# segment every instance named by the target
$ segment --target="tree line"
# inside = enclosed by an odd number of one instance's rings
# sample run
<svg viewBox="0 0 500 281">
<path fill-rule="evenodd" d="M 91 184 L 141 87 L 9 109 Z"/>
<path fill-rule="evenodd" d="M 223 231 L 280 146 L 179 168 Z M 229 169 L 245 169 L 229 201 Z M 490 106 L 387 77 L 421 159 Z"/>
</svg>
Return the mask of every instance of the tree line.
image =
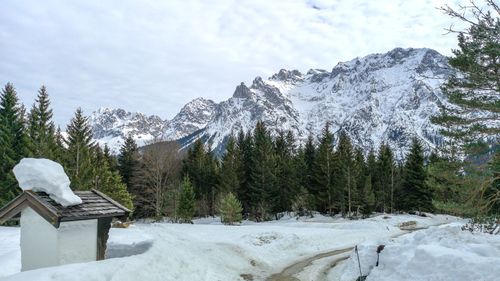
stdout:
<svg viewBox="0 0 500 281">
<path fill-rule="evenodd" d="M 60 128 L 56 127 L 52 119 L 53 114 L 50 104 L 50 100 L 45 86 L 41 87 L 34 103 L 28 112 L 20 102 L 13 84 L 7 83 L 0 93 L 0 206 L 4 205 L 21 193 L 20 189 L 12 171 L 13 167 L 24 157 L 45 158 L 61 163 L 71 181 L 71 188 L 75 190 L 84 190 L 97 189 L 107 194 L 128 208 L 132 208 L 132 198 L 117 169 L 117 161 L 106 146 L 102 148 L 92 141 L 92 130 L 87 118 L 83 114 L 82 109 L 77 109 L 66 129 L 66 137 L 62 135 Z"/>
<path fill-rule="evenodd" d="M 118 156 L 118 161 L 122 175 L 135 199 L 135 217 L 159 217 L 166 216 L 176 219 L 184 219 L 178 212 L 188 204 L 192 216 L 211 216 L 226 212 L 228 208 L 236 208 L 243 217 L 259 221 L 274 219 L 279 213 L 294 211 L 299 214 L 309 214 L 313 211 L 329 214 L 341 214 L 348 217 L 368 215 L 373 212 L 418 211 L 433 211 L 432 192 L 427 183 L 426 170 L 422 148 L 419 142 L 415 140 L 405 163 L 397 163 L 390 146 L 383 144 L 377 152 L 370 151 L 366 157 L 361 149 L 354 146 L 345 132 L 339 132 L 337 146 L 334 146 L 334 136 L 327 123 L 320 136 L 310 136 L 304 145 L 298 145 L 292 133 L 283 131 L 272 134 L 261 121 L 252 131 L 239 133 L 227 139 L 225 152 L 219 159 L 202 140 L 198 140 L 181 156 L 177 144 L 172 142 L 152 144 L 139 151 L 132 138 L 128 137 Z"/>
</svg>

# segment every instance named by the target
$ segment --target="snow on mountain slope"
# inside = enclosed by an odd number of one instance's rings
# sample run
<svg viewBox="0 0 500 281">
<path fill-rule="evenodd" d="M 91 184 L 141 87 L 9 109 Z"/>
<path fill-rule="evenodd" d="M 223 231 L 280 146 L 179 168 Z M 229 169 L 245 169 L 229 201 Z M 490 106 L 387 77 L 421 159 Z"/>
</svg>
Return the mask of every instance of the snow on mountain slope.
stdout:
<svg viewBox="0 0 500 281">
<path fill-rule="evenodd" d="M 344 62 L 338 63 L 331 71 L 312 69 L 303 74 L 296 70 L 281 70 L 267 79 L 256 77 L 250 87 L 242 83 L 236 87 L 232 97 L 227 100 L 217 104 L 210 100 L 198 98 L 185 105 L 171 121 L 163 120 L 156 116 L 147 117 L 138 113 L 127 113 L 122 110 L 100 109 L 92 118 L 95 138 L 100 143 L 116 147 L 123 137 L 130 133 L 143 144 L 144 140 L 159 139 L 172 140 L 181 138 L 181 143 L 185 148 L 198 138 L 211 142 L 216 152 L 222 152 L 228 136 L 242 130 L 247 131 L 253 129 L 257 121 L 263 121 L 273 133 L 282 130 L 292 130 L 298 138 L 298 143 L 302 142 L 311 134 L 319 136 L 326 122 L 330 122 L 333 132 L 345 131 L 352 139 L 354 143 L 367 151 L 372 148 L 377 149 L 383 142 L 387 143 L 394 149 L 397 158 L 403 158 L 413 138 L 419 138 L 427 151 L 444 144 L 444 139 L 439 133 L 440 128 L 430 122 L 430 117 L 437 113 L 441 105 L 447 102 L 438 88 L 451 73 L 445 57 L 430 49 L 405 49 L 397 48 L 385 54 L 374 54 Z"/>
<path fill-rule="evenodd" d="M 213 101 L 202 98 L 198 98 L 186 104 L 172 120 L 163 120 L 156 115 L 148 116 L 142 113 L 137 113 L 127 112 L 122 109 L 118 109 L 102 108 L 92 114 L 90 120 L 92 126 L 94 138 L 99 144 L 103 146 L 107 144 L 113 153 L 118 153 L 120 147 L 126 137 L 131 134 L 139 146 L 152 142 L 160 140 L 173 140 L 181 138 L 194 132 L 206 126 L 209 119 L 211 119 L 215 105 Z"/>
<path fill-rule="evenodd" d="M 167 140 L 173 140 L 181 138 L 190 134 L 197 130 L 204 128 L 212 117 L 216 106 L 216 103 L 211 100 L 202 98 L 197 98 L 186 104 L 174 118 L 169 122 L 167 127 L 163 134 L 163 138 Z"/>
<path fill-rule="evenodd" d="M 329 72 L 324 70 L 310 70 L 305 75 L 296 70 L 282 70 L 268 79 L 256 78 L 250 87 L 242 84 L 237 87 L 232 98 L 219 104 L 213 118 L 198 136 L 212 141 L 216 150 L 221 150 L 228 135 L 242 129 L 246 131 L 253 128 L 258 120 L 263 121 L 273 133 L 279 130 L 292 130 L 302 142 L 310 134 L 319 135 L 326 122 L 330 122 L 333 132 L 344 130 L 352 138 L 353 142 L 367 151 L 371 148 L 376 148 L 383 142 L 388 143 L 394 149 L 398 158 L 404 157 L 413 137 L 420 139 L 427 150 L 443 144 L 443 139 L 439 133 L 439 128 L 430 122 L 430 117 L 437 113 L 444 99 L 439 89 L 441 84 L 450 73 L 445 57 L 431 49 L 402 49 L 398 48 L 384 54 L 374 54 L 344 63 L 340 63 Z"/>
<path fill-rule="evenodd" d="M 143 145 L 150 141 L 161 137 L 168 123 L 156 115 L 148 116 L 142 113 L 128 112 L 122 109 L 101 108 L 92 114 L 89 120 L 92 126 L 93 134 L 94 138 L 99 145 L 103 146 L 107 144 L 113 153 L 117 153 L 124 139 L 127 135 L 131 134 L 139 145 Z"/>
</svg>

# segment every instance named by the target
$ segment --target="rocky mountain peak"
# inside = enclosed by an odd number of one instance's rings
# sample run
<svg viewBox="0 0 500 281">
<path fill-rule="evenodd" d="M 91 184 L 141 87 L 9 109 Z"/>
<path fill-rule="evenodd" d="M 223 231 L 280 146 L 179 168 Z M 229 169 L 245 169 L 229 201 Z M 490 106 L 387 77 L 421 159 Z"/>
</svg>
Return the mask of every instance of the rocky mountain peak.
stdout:
<svg viewBox="0 0 500 281">
<path fill-rule="evenodd" d="M 223 152 L 228 136 L 240 130 L 247 131 L 253 129 L 257 121 L 263 121 L 273 134 L 281 130 L 291 130 L 297 137 L 297 145 L 303 143 L 309 134 L 319 135 L 326 122 L 330 122 L 332 131 L 336 133 L 344 131 L 350 136 L 354 144 L 367 151 L 378 148 L 381 143 L 388 143 L 394 150 L 397 158 L 404 158 L 413 137 L 420 139 L 425 149 L 429 151 L 444 144 L 444 137 L 440 135 L 440 128 L 430 122 L 431 116 L 438 113 L 440 106 L 445 105 L 446 101 L 440 91 L 440 86 L 452 72 L 445 57 L 433 50 L 428 49 L 396 48 L 386 53 L 370 55 L 339 63 L 329 71 L 318 69 L 310 69 L 305 75 L 297 70 L 282 69 L 267 79 L 257 76 L 249 87 L 242 83 L 237 86 L 231 98 L 218 104 L 208 99 L 198 98 L 186 104 L 172 120 L 163 120 L 156 116 L 147 116 L 122 110 L 100 109 L 92 120 L 96 129 L 95 137 L 105 142 L 117 138 L 131 132 L 143 138 L 161 138 L 167 140 L 179 139 L 182 145 L 186 147 L 194 140 L 200 138 L 211 143 L 216 152 Z"/>
<path fill-rule="evenodd" d="M 233 97 L 236 98 L 247 99 L 252 97 L 252 93 L 248 87 L 246 86 L 244 82 L 241 82 L 241 84 L 237 86 L 233 94 Z"/>
</svg>

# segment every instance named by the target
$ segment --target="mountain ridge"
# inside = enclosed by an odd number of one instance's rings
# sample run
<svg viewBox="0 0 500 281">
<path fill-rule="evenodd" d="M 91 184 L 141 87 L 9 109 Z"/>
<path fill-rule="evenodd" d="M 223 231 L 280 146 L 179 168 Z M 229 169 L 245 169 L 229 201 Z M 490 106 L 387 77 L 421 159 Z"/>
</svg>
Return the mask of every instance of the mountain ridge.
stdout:
<svg viewBox="0 0 500 281">
<path fill-rule="evenodd" d="M 248 87 L 244 82 L 237 85 L 231 97 L 219 103 L 203 98 L 198 98 L 186 104 L 172 120 L 163 120 L 143 115 L 140 122 L 137 114 L 135 119 L 119 110 L 112 117 L 98 118 L 102 113 L 96 112 L 91 119 L 93 128 L 99 129 L 94 135 L 99 143 L 112 143 L 115 147 L 119 142 L 119 138 L 131 132 L 137 140 L 149 139 L 182 140 L 181 144 L 186 147 L 199 138 L 211 143 L 214 150 L 218 153 L 222 152 L 228 136 L 242 130 L 247 131 L 252 129 L 258 121 L 263 121 L 273 133 L 282 130 L 291 130 L 298 138 L 297 144 L 303 143 L 309 134 L 319 135 L 326 122 L 331 122 L 333 132 L 345 131 L 351 138 L 354 144 L 360 146 L 365 152 L 371 149 L 376 149 L 382 142 L 387 143 L 394 149 L 398 158 L 403 158 L 413 137 L 420 138 L 427 152 L 443 145 L 445 140 L 439 132 L 440 128 L 430 122 L 430 117 L 437 114 L 446 101 L 439 88 L 453 70 L 448 66 L 446 58 L 434 50 L 425 48 L 413 49 L 396 48 L 386 53 L 372 54 L 345 62 L 339 62 L 330 71 L 319 69 L 311 69 L 304 74 L 297 70 L 282 69 L 268 78 L 256 77 Z M 119 112 L 123 122 L 114 122 L 115 126 L 99 124 L 103 120 L 120 120 Z M 109 141 L 110 135 L 114 139 L 114 143 Z M 120 126 L 125 123 L 131 124 L 127 126 Z"/>
</svg>

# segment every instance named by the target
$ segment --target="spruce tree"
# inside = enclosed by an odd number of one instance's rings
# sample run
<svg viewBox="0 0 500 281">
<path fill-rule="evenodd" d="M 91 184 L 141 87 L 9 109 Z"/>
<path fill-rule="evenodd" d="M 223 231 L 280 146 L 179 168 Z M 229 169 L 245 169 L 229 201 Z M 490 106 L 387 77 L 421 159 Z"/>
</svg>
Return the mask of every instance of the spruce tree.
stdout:
<svg viewBox="0 0 500 281">
<path fill-rule="evenodd" d="M 365 217 L 370 215 L 373 211 L 375 206 L 375 195 L 373 191 L 372 184 L 372 177 L 370 173 L 369 175 L 365 177 L 365 180 L 363 188 L 362 199 L 362 213 Z"/>
<path fill-rule="evenodd" d="M 47 158 L 49 159 L 56 160 L 57 146 L 55 136 L 55 126 L 52 120 L 53 115 L 48 94 L 45 86 L 41 86 L 35 103 L 31 109 L 29 115 L 28 130 L 28 134 L 30 142 L 30 147 L 31 155 L 35 157 Z"/>
<path fill-rule="evenodd" d="M 257 122 L 253 135 L 254 145 L 251 159 L 253 167 L 250 172 L 250 186 L 252 213 L 257 220 L 267 220 L 271 206 L 275 198 L 273 198 L 276 194 L 276 161 L 272 139 L 263 122 Z"/>
<path fill-rule="evenodd" d="M 251 171 L 253 167 L 252 161 L 253 149 L 253 138 L 250 132 L 246 133 L 242 130 L 240 130 L 237 140 L 237 153 L 241 160 L 241 164 L 238 170 L 238 177 L 240 181 L 240 187 L 237 191 L 237 197 L 241 200 L 244 214 L 249 214 L 251 210 L 251 191 L 250 187 L 251 183 Z"/>
<path fill-rule="evenodd" d="M 0 205 L 4 205 L 18 195 L 22 191 L 18 187 L 17 182 L 12 172 L 13 167 L 24 157 L 28 155 L 27 142 L 23 120 L 23 113 L 19 104 L 17 94 L 13 84 L 7 83 L 2 91 L 0 98 Z"/>
<path fill-rule="evenodd" d="M 342 131 L 339 136 L 339 139 L 337 149 L 335 153 L 336 158 L 335 169 L 335 197 L 338 201 L 340 210 L 343 215 L 347 214 L 351 217 L 352 211 L 352 200 L 355 195 L 356 190 L 355 187 L 355 169 L 352 144 L 350 139 L 346 133 Z"/>
<path fill-rule="evenodd" d="M 92 140 L 92 131 L 87 117 L 84 116 L 82 111 L 79 107 L 76 111 L 74 116 L 67 127 L 67 138 L 65 142 L 67 146 L 66 153 L 64 158 L 66 163 L 65 167 L 71 182 L 71 187 L 76 190 L 87 190 L 92 188 L 93 169 L 92 162 L 92 150 L 95 145 Z"/>
<path fill-rule="evenodd" d="M 315 183 L 312 189 L 311 187 L 310 193 L 314 198 L 315 206 L 318 211 L 332 213 L 334 200 L 334 183 L 333 176 L 335 159 L 334 161 L 333 142 L 333 135 L 330 131 L 329 122 L 324 127 L 315 159 L 315 175 L 314 177 Z M 338 205 L 336 210 L 340 210 Z"/>
<path fill-rule="evenodd" d="M 242 221 L 242 207 L 241 203 L 231 191 L 223 197 L 219 203 L 218 210 L 219 214 L 221 217 L 221 221 L 225 224 L 233 225 L 234 223 Z"/>
<path fill-rule="evenodd" d="M 380 148 L 377 159 L 376 177 L 375 194 L 378 205 L 377 210 L 381 212 L 391 212 L 394 208 L 393 200 L 394 198 L 394 188 L 395 190 L 394 181 L 395 165 L 393 153 L 389 146 L 383 143 Z"/>
<path fill-rule="evenodd" d="M 302 187 L 303 185 L 310 194 L 314 186 L 315 181 L 315 170 L 316 152 L 316 148 L 314 143 L 314 139 L 312 135 L 309 135 L 306 143 L 303 150 L 303 154 L 304 168 L 301 172 L 303 175 Z"/>
<path fill-rule="evenodd" d="M 417 139 L 413 139 L 411 148 L 404 167 L 401 190 L 401 197 L 398 201 L 400 205 L 400 209 L 404 211 L 423 211 L 432 212 L 434 209 L 432 201 L 433 197 L 432 191 L 426 181 L 426 171 L 424 165 L 424 157 L 422 147 Z"/>
<path fill-rule="evenodd" d="M 127 190 L 127 186 L 123 183 L 121 178 L 117 171 L 113 171 L 110 167 L 108 159 L 99 147 L 96 147 L 94 151 L 93 167 L 93 188 L 97 189 L 118 202 L 124 206 L 131 210 L 133 209 L 132 196 Z"/>
<path fill-rule="evenodd" d="M 177 214 L 181 221 L 187 223 L 192 223 L 192 219 L 194 216 L 196 211 L 195 208 L 195 193 L 189 177 L 185 176 L 183 181 L 181 185 L 181 190 L 179 198 Z"/>
<path fill-rule="evenodd" d="M 232 192 L 237 194 L 240 190 L 241 181 L 239 177 L 239 172 L 241 168 L 242 163 L 236 145 L 236 141 L 234 137 L 230 136 L 226 144 L 226 149 L 225 153 L 222 158 L 221 163 L 221 170 L 218 187 L 218 190 L 221 195 L 224 195 Z"/>
<path fill-rule="evenodd" d="M 131 190 L 132 177 L 135 174 L 139 167 L 139 158 L 137 145 L 135 141 L 132 136 L 133 135 L 128 135 L 121 147 L 119 153 L 117 161 L 118 170 L 123 180 L 129 191 Z"/>
<path fill-rule="evenodd" d="M 200 210 L 199 208 L 200 215 L 214 215 L 215 211 L 215 202 L 218 171 L 218 165 L 212 151 L 205 147 L 205 146 L 200 138 L 188 149 L 187 156 L 183 162 L 183 166 L 182 173 L 183 177 L 188 176 L 192 183 L 196 197 L 200 205 Z"/>
<path fill-rule="evenodd" d="M 296 153 L 295 142 L 292 132 L 289 131 L 285 134 L 282 130 L 276 138 L 275 142 L 276 164 L 276 194 L 272 196 L 274 200 L 273 208 L 273 212 L 283 212 L 291 210 L 292 201 L 298 193 L 300 189 L 299 177 L 297 173 L 298 172 L 295 166 L 294 155 Z"/>
<path fill-rule="evenodd" d="M 354 180 L 353 187 L 355 191 L 352 197 L 352 202 L 353 206 L 358 214 L 362 208 L 363 196 L 364 187 L 366 182 L 367 165 L 366 165 L 362 149 L 356 147 L 354 154 L 354 165 L 353 169 L 354 173 L 353 174 Z"/>
<path fill-rule="evenodd" d="M 452 74 L 448 81 L 442 88 L 450 103 L 455 106 L 443 107 L 441 115 L 433 118 L 433 122 L 440 124 L 446 128 L 443 133 L 463 141 L 467 144 L 488 136 L 494 141 L 498 141 L 500 134 L 500 125 L 495 121 L 500 119 L 500 82 L 498 78 L 500 74 L 500 66 L 498 62 L 500 55 L 500 43 L 498 39 L 500 35 L 500 7 L 494 0 L 487 0 L 484 9 L 472 1 L 471 5 L 461 6 L 459 10 L 446 6 L 442 8 L 443 12 L 453 18 L 458 20 L 468 26 L 463 30 L 449 30 L 458 34 L 458 49 L 452 50 L 453 55 L 448 60 L 449 64 L 459 71 Z M 484 112 L 479 118 L 478 111 Z"/>
</svg>

